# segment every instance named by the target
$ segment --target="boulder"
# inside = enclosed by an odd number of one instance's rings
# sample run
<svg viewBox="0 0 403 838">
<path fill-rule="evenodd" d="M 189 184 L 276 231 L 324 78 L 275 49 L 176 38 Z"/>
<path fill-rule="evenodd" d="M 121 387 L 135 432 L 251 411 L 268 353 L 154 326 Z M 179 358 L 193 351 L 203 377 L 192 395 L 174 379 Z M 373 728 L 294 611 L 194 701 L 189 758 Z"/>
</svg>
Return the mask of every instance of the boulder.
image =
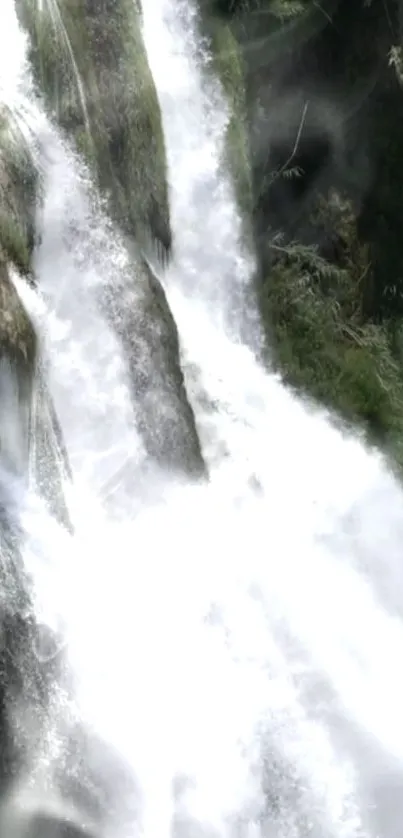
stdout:
<svg viewBox="0 0 403 838">
<path fill-rule="evenodd" d="M 128 363 L 129 373 L 133 391 L 133 401 L 138 427 L 148 453 L 158 464 L 172 472 L 190 475 L 197 478 L 205 476 L 205 468 L 196 427 L 194 414 L 187 397 L 180 360 L 179 338 L 175 322 L 169 307 L 162 285 L 147 262 L 132 251 L 131 269 L 133 273 L 133 283 L 119 283 L 118 277 L 104 297 L 105 312 L 110 317 L 122 343 Z"/>
</svg>

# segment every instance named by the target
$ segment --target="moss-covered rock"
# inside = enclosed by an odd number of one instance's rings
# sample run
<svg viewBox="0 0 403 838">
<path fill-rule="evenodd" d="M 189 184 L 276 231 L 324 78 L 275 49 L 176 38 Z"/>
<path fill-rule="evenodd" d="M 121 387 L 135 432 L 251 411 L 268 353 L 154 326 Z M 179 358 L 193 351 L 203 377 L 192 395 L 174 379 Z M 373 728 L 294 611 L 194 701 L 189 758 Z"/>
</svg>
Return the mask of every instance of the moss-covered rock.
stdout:
<svg viewBox="0 0 403 838">
<path fill-rule="evenodd" d="M 285 20 L 292 18 L 314 4 L 313 0 L 202 0 L 203 5 L 211 15 L 217 15 L 225 19 L 232 19 L 237 16 L 245 18 L 249 18 L 254 15 L 262 11 L 267 15 Z"/>
<path fill-rule="evenodd" d="M 207 28 L 210 38 L 212 61 L 212 70 L 218 76 L 225 92 L 229 108 L 229 118 L 226 130 L 225 145 L 225 161 L 230 170 L 235 187 L 238 203 L 242 211 L 250 216 L 252 206 L 251 175 L 246 114 L 245 87 L 245 70 L 241 50 L 228 24 L 213 19 Z"/>
<path fill-rule="evenodd" d="M 29 149 L 11 114 L 4 108 L 0 108 L 0 244 L 3 256 L 17 267 L 20 272 L 27 275 L 31 275 L 31 260 L 35 239 L 35 212 L 37 192 L 39 187 L 37 172 Z"/>
<path fill-rule="evenodd" d="M 30 58 L 36 81 L 58 123 L 74 135 L 77 145 L 94 169 L 100 185 L 110 195 L 112 212 L 125 231 L 136 236 L 138 242 L 148 244 L 150 237 L 159 245 L 159 252 L 169 255 L 171 244 L 165 148 L 159 104 L 141 33 L 141 19 L 138 5 L 131 0 L 105 0 L 101 4 L 90 0 L 64 0 L 58 4 L 50 3 L 39 4 L 34 0 L 18 0 L 17 5 L 21 20 L 30 35 Z"/>
</svg>

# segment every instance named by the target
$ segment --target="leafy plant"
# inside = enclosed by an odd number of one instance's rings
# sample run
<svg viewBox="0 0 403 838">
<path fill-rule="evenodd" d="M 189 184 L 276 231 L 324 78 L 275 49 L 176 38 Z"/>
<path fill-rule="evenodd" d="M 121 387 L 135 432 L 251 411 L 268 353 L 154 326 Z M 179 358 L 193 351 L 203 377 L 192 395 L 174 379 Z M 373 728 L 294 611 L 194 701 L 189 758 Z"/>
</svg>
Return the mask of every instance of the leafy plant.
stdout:
<svg viewBox="0 0 403 838">
<path fill-rule="evenodd" d="M 261 296 L 262 317 L 270 334 L 270 362 L 280 370 L 290 385 L 316 399 L 349 421 L 361 424 L 366 429 L 369 438 L 385 446 L 391 451 L 399 464 L 403 466 L 403 377 L 400 359 L 395 351 L 390 323 L 377 324 L 363 319 L 361 303 L 361 282 L 363 274 L 370 270 L 367 260 L 367 251 L 358 241 L 350 205 L 332 194 L 325 203 L 322 198 L 320 214 L 326 210 L 344 248 L 343 256 L 338 263 L 322 256 L 317 247 L 295 242 L 285 243 L 279 236 L 271 242 L 273 261 L 270 273 L 263 285 Z M 338 221 L 334 210 L 338 205 Z"/>
</svg>

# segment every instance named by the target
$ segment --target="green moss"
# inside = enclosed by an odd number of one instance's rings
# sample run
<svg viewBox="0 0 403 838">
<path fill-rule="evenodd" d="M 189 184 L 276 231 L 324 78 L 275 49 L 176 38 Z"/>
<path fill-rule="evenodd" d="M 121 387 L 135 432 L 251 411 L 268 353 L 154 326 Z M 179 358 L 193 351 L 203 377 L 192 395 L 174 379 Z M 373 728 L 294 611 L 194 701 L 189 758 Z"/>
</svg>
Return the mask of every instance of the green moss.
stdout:
<svg viewBox="0 0 403 838">
<path fill-rule="evenodd" d="M 165 253 L 170 253 L 171 241 L 165 148 L 160 109 L 142 38 L 140 13 L 133 0 L 120 0 L 99 5 L 90 0 L 65 0 L 57 6 L 48 2 L 40 12 L 35 0 L 17 0 L 20 17 L 30 36 L 30 57 L 37 84 L 44 93 L 50 109 L 62 127 L 73 134 L 78 148 L 95 171 L 99 184 L 111 198 L 111 212 L 128 233 L 134 233 L 140 242 L 151 236 L 161 244 Z"/>
<path fill-rule="evenodd" d="M 117 17 L 118 29 L 116 41 L 121 44 L 123 60 L 123 106 L 125 114 L 125 125 L 121 140 L 122 144 L 119 162 L 119 174 L 122 183 L 130 186 L 128 193 L 130 215 L 138 229 L 143 225 L 150 230 L 168 252 L 171 242 L 165 144 L 160 109 L 156 91 L 143 43 L 140 26 L 140 16 L 133 11 L 134 7 L 132 0 L 124 0 L 121 17 Z"/>
<path fill-rule="evenodd" d="M 26 274 L 29 273 L 31 266 L 31 254 L 27 245 L 25 233 L 14 218 L 6 213 L 0 207 L 0 239 L 2 247 L 7 256 L 8 260 L 15 264 L 19 271 Z"/>
<path fill-rule="evenodd" d="M 349 421 L 363 425 L 371 439 L 385 446 L 403 467 L 403 380 L 402 367 L 395 353 L 388 324 L 377 324 L 363 320 L 361 309 L 361 279 L 370 268 L 366 261 L 367 253 L 356 238 L 352 212 L 347 203 L 338 204 L 339 220 L 337 227 L 340 247 L 346 247 L 338 265 L 323 259 L 317 250 L 295 243 L 290 245 L 272 244 L 276 257 L 270 275 L 264 284 L 261 297 L 262 313 L 274 350 L 274 366 L 280 369 L 289 384 L 336 411 Z M 327 207 L 335 223 L 329 200 Z"/>
<path fill-rule="evenodd" d="M 24 139 L 17 128 L 12 122 L 11 116 L 3 111 L 0 116 L 0 249 L 7 260 L 11 262 L 24 274 L 31 274 L 31 260 L 34 243 L 35 211 L 36 198 L 39 185 L 37 173 L 31 156 Z"/>
<path fill-rule="evenodd" d="M 241 50 L 228 25 L 220 22 L 216 22 L 211 28 L 211 47 L 213 59 L 212 68 L 222 83 L 230 109 L 230 116 L 226 132 L 226 159 L 231 171 L 234 181 L 239 204 L 245 212 L 250 212 L 252 204 L 251 188 L 251 176 L 249 155 L 248 134 L 246 124 L 245 82 L 244 68 Z"/>
</svg>

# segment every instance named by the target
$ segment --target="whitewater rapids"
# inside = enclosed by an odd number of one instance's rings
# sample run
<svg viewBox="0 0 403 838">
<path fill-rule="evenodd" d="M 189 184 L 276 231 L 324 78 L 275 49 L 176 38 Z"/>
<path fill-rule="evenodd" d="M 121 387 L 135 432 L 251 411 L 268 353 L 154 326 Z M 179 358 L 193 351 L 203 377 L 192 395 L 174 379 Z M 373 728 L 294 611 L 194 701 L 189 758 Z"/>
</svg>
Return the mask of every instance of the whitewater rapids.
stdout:
<svg viewBox="0 0 403 838">
<path fill-rule="evenodd" d="M 204 485 L 176 485 L 167 474 L 157 499 L 136 475 L 145 455 L 135 429 L 119 344 L 97 305 L 97 291 L 107 280 L 112 265 L 124 275 L 125 267 L 118 236 L 92 195 L 85 170 L 32 98 L 25 58 L 25 40 L 17 26 L 11 0 L 3 0 L 0 16 L 0 92 L 17 114 L 24 108 L 45 172 L 46 195 L 41 211 L 42 241 L 36 257 L 39 291 L 35 294 L 16 276 L 17 289 L 38 326 L 48 358 L 50 382 L 72 466 L 73 480 L 66 493 L 75 530 L 74 537 L 61 530 L 35 498 L 20 498 L 20 515 L 26 538 L 23 557 L 34 579 L 39 619 L 60 630 L 75 685 L 75 714 L 117 753 L 133 778 L 133 789 L 123 793 L 112 773 L 109 783 L 120 813 L 93 827 L 111 838 L 187 836 L 305 838 L 401 838 L 403 762 L 403 675 L 399 672 L 403 653 L 403 496 L 379 454 L 367 451 L 358 437 L 337 430 L 328 417 L 296 400 L 256 359 L 257 347 L 243 342 L 242 314 L 254 265 L 244 237 L 230 181 L 222 167 L 222 137 L 227 115 L 219 86 L 205 80 L 195 12 L 187 0 L 147 0 L 144 4 L 144 35 L 161 103 L 169 161 L 176 258 L 163 279 L 180 335 L 186 381 L 211 479 Z M 54 789 L 60 755 L 58 736 L 67 714 L 61 698 L 52 705 L 48 735 L 24 771 L 3 823 L 15 838 L 33 838 L 28 831 L 17 833 L 18 816 L 31 787 L 40 805 L 69 814 L 62 783 Z M 104 486 L 123 470 L 126 476 L 115 492 L 112 507 L 104 504 Z M 12 67 L 4 58 L 12 41 Z"/>
</svg>

